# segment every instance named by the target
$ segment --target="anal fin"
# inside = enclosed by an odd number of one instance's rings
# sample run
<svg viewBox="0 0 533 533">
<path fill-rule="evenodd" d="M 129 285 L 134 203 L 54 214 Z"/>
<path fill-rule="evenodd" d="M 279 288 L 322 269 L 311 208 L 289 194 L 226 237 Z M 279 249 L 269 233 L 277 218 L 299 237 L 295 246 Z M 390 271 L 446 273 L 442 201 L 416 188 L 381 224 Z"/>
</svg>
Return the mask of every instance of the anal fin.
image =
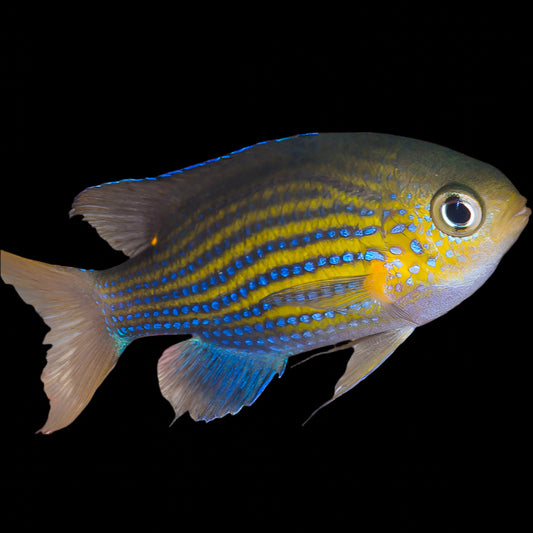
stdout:
<svg viewBox="0 0 533 533">
<path fill-rule="evenodd" d="M 158 375 L 161 392 L 173 407 L 176 419 L 187 411 L 194 420 L 210 421 L 228 414 L 236 414 L 244 406 L 251 405 L 263 391 L 275 374 L 282 374 L 286 363 L 286 358 L 257 354 L 250 354 L 209 344 L 193 338 L 167 348 L 158 362 Z"/>
<path fill-rule="evenodd" d="M 407 338 L 414 331 L 415 327 L 404 327 L 368 336 L 357 340 L 353 342 L 352 347 L 353 352 L 349 360 L 344 374 L 338 381 L 335 387 L 335 391 L 333 397 L 313 412 L 308 420 L 321 409 L 353 388 L 385 361 Z M 345 344 L 338 349 L 344 349 L 348 347 Z"/>
</svg>

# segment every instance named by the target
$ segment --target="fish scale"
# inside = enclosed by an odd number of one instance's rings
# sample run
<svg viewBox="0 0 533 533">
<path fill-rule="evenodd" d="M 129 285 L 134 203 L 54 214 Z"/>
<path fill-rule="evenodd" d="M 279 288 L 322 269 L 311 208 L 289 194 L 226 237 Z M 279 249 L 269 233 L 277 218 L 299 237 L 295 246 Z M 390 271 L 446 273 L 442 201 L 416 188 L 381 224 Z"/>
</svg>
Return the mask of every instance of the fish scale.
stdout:
<svg viewBox="0 0 533 533">
<path fill-rule="evenodd" d="M 157 363 L 161 392 L 171 404 L 177 418 L 187 411 L 196 420 L 210 420 L 234 413 L 254 402 L 275 375 L 282 375 L 288 357 L 311 349 L 327 353 L 344 347 L 353 351 L 344 374 L 337 382 L 332 400 L 340 397 L 378 367 L 418 327 L 449 311 L 481 286 L 528 222 L 530 211 L 512 184 L 496 169 L 450 150 L 415 140 L 385 134 L 309 134 L 261 143 L 203 163 L 151 178 L 111 182 L 86 189 L 75 200 L 70 215 L 83 215 L 112 246 L 130 257 L 122 264 L 101 272 L 38 263 L 1 251 L 2 279 L 14 285 L 22 298 L 36 308 L 50 328 L 44 342 L 51 345 L 42 377 L 51 413 L 41 431 L 48 434 L 73 422 L 126 348 L 136 338 L 152 335 L 185 334 L 191 337 L 166 349 Z"/>
</svg>

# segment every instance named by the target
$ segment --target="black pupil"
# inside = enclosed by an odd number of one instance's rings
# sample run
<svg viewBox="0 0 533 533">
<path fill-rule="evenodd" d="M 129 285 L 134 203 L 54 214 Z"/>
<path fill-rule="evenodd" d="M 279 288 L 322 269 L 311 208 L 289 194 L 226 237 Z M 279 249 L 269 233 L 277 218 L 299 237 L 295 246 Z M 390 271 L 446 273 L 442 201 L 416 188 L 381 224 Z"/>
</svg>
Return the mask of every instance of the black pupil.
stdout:
<svg viewBox="0 0 533 533">
<path fill-rule="evenodd" d="M 450 196 L 446 201 L 445 208 L 445 212 L 446 216 L 450 222 L 457 226 L 466 226 L 469 222 L 471 218 L 471 212 L 461 199 L 457 196 Z"/>
</svg>

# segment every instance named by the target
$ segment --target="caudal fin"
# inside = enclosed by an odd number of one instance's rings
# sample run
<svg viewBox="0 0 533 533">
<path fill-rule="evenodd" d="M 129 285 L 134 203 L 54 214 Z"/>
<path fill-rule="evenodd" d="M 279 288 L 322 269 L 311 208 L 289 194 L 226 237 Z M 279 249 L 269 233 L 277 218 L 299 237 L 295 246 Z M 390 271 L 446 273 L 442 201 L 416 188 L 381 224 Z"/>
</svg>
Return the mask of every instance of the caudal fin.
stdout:
<svg viewBox="0 0 533 533">
<path fill-rule="evenodd" d="M 47 363 L 41 375 L 45 391 L 50 401 L 50 411 L 46 423 L 39 431 L 43 433 L 50 433 L 69 425 L 87 405 L 97 388 L 116 363 L 119 355 L 124 348 L 107 330 L 102 314 L 91 295 L 91 273 L 74 268 L 55 266 L 27 259 L 2 251 L 0 255 L 1 278 L 8 284 L 12 284 L 25 302 L 34 306 L 50 329 L 42 343 L 52 345 L 47 354 Z"/>
</svg>

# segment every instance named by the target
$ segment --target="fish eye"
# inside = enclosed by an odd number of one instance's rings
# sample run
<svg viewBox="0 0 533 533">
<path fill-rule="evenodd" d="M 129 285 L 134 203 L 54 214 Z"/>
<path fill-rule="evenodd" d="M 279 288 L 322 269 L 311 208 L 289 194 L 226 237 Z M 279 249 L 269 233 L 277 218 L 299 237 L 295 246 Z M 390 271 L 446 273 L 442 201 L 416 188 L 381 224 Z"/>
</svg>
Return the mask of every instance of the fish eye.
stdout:
<svg viewBox="0 0 533 533">
<path fill-rule="evenodd" d="M 480 226 L 483 221 L 484 212 L 482 203 L 474 192 L 466 187 L 458 184 L 452 184 L 444 187 L 437 192 L 433 198 L 431 205 L 431 212 L 432 218 L 437 228 L 441 231 L 449 235 L 456 236 L 468 236 L 473 234 Z"/>
</svg>

